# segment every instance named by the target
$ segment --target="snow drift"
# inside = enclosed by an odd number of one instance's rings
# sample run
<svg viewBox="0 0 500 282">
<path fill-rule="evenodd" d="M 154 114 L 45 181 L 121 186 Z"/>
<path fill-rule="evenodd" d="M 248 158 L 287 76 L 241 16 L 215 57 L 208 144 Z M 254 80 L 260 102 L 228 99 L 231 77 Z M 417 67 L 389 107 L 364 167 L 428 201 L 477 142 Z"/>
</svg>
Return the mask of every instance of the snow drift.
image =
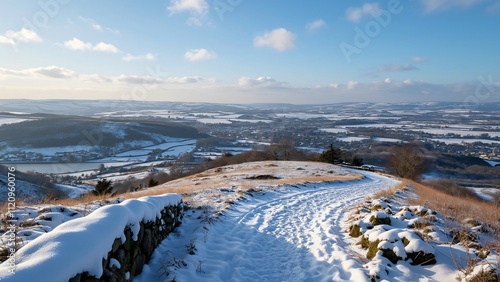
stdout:
<svg viewBox="0 0 500 282">
<path fill-rule="evenodd" d="M 0 280 L 13 281 L 66 281 L 79 274 L 86 273 L 91 276 L 98 277 L 103 276 L 103 260 L 107 261 L 109 252 L 115 247 L 115 240 L 120 239 L 123 244 L 127 239 L 124 233 L 128 228 L 132 233 L 133 239 L 137 240 L 138 234 L 143 223 L 159 221 L 163 223 L 162 215 L 165 211 L 166 207 L 177 206 L 182 202 L 182 196 L 177 194 L 166 194 L 159 196 L 143 197 L 143 198 L 127 200 L 119 204 L 102 207 L 85 217 L 72 220 L 60 225 L 52 231 L 37 238 L 16 253 L 15 269 L 11 268 L 11 264 L 7 261 L 0 265 Z M 109 265 L 117 267 L 112 257 Z M 172 213 L 167 211 L 168 216 L 173 217 Z M 179 215 L 175 222 L 181 220 Z"/>
</svg>

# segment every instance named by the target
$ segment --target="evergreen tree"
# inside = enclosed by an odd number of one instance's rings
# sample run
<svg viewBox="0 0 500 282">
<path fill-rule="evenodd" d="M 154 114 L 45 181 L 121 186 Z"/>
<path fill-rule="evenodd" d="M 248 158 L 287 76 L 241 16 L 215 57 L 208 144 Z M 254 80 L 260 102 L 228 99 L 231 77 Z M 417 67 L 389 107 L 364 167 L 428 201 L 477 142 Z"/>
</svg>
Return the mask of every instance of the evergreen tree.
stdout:
<svg viewBox="0 0 500 282">
<path fill-rule="evenodd" d="M 356 155 L 355 155 L 352 160 L 352 165 L 355 166 L 361 166 L 365 163 L 363 163 L 363 159 L 360 157 Z"/>
<path fill-rule="evenodd" d="M 153 187 L 158 185 L 160 183 L 152 178 L 149 180 L 148 187 Z"/>
<path fill-rule="evenodd" d="M 342 151 L 338 148 L 336 148 L 332 145 L 334 144 L 330 144 L 328 150 L 325 151 L 321 154 L 320 159 L 321 161 L 333 164 L 341 163 L 342 161 Z"/>
<path fill-rule="evenodd" d="M 112 185 L 111 181 L 108 180 L 104 178 L 104 179 L 99 180 L 95 187 L 93 191 L 93 194 L 97 196 L 102 195 L 109 194 L 111 193 L 113 188 Z"/>
</svg>

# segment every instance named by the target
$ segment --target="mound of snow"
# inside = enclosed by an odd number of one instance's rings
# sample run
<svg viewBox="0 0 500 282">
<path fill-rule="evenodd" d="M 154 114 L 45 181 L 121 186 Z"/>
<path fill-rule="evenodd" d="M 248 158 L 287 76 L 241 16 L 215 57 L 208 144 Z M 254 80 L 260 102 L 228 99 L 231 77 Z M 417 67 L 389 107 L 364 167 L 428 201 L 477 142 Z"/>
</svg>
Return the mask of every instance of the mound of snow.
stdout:
<svg viewBox="0 0 500 282">
<path fill-rule="evenodd" d="M 96 210 L 87 216 L 66 222 L 58 226 L 51 232 L 44 234 L 25 246 L 16 253 L 16 266 L 15 273 L 11 272 L 11 267 L 8 261 L 0 264 L 0 280 L 5 279 L 9 281 L 66 281 L 80 273 L 86 272 L 98 278 L 103 274 L 102 261 L 111 249 L 113 243 L 116 238 L 124 238 L 124 231 L 127 226 L 131 226 L 132 231 L 137 231 L 141 221 L 152 221 L 161 216 L 161 211 L 167 206 L 179 204 L 182 200 L 182 196 L 177 194 L 166 194 L 160 196 L 156 196 L 127 200 L 119 204 L 106 206 Z M 58 220 L 62 220 L 62 214 L 53 212 L 49 215 Z"/>
</svg>

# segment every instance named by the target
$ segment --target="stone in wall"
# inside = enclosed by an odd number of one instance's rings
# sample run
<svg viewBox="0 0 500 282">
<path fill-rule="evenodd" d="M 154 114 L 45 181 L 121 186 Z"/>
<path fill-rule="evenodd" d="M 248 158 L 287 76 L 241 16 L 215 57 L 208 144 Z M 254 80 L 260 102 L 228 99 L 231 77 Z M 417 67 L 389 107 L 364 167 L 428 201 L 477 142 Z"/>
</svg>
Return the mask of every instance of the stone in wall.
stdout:
<svg viewBox="0 0 500 282">
<path fill-rule="evenodd" d="M 134 235 L 130 226 L 127 226 L 124 231 L 125 242 L 120 238 L 116 238 L 108 254 L 107 258 L 102 260 L 103 270 L 103 275 L 98 278 L 91 276 L 86 272 L 77 275 L 69 280 L 71 282 L 84 282 L 105 281 L 109 282 L 128 281 L 132 281 L 133 278 L 141 273 L 143 267 L 150 259 L 154 250 L 176 227 L 180 225 L 183 214 L 183 204 L 181 203 L 175 206 L 169 206 L 161 211 L 161 218 L 158 218 L 154 221 L 140 222 L 140 228 L 138 232 L 136 240 L 134 240 Z"/>
</svg>

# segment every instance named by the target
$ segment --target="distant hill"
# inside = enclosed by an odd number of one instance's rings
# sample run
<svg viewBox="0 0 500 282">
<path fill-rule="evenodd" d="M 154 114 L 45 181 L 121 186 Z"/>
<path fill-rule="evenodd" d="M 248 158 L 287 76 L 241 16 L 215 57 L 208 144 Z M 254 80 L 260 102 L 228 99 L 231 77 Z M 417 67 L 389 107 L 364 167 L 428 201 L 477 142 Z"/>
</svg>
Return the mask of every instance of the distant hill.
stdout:
<svg viewBox="0 0 500 282">
<path fill-rule="evenodd" d="M 177 123 L 172 123 L 137 119 L 133 121 L 110 119 L 101 119 L 76 116 L 45 115 L 36 120 L 32 120 L 11 124 L 7 124 L 0 126 L 0 145 L 18 148 L 36 148 L 51 147 L 84 145 L 113 147 L 123 143 L 127 143 L 141 141 L 150 141 L 156 143 L 162 142 L 166 137 L 189 138 L 194 138 L 194 139 L 206 137 L 206 134 L 200 134 L 197 129 Z"/>
<path fill-rule="evenodd" d="M 40 202 L 44 197 L 65 198 L 68 196 L 59 190 L 51 183 L 47 177 L 39 174 L 24 173 L 17 171 L 13 172 L 15 178 L 14 184 L 15 190 L 15 195 L 16 201 L 25 202 Z M 5 188 L 9 185 L 8 178 L 8 168 L 0 165 L 0 186 L 3 191 L 0 195 L 0 203 L 5 203 L 8 199 L 8 190 Z"/>
</svg>

